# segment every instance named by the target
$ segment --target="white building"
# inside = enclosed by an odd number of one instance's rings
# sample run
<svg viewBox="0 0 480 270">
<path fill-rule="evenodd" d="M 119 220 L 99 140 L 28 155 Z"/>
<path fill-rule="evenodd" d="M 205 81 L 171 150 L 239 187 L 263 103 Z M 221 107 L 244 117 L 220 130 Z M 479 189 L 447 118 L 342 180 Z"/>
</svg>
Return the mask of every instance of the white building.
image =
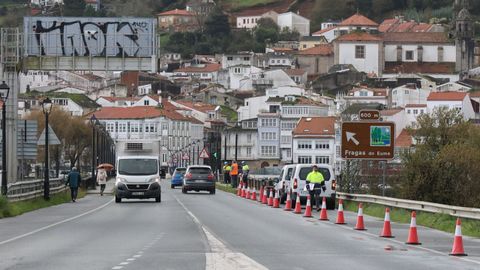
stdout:
<svg viewBox="0 0 480 270">
<path fill-rule="evenodd" d="M 176 70 L 175 69 L 173 77 L 176 78 L 183 78 L 196 79 L 207 82 L 216 82 L 218 79 L 218 74 L 220 70 L 221 66 L 220 64 L 200 64 L 187 66 Z"/>
<path fill-rule="evenodd" d="M 383 55 L 380 53 L 383 48 L 383 43 L 381 38 L 365 32 L 352 32 L 352 33 L 343 35 L 334 40 L 335 60 L 335 64 L 352 64 L 358 71 L 367 73 L 368 74 L 372 74 L 381 75 L 383 67 Z"/>
<path fill-rule="evenodd" d="M 441 107 L 449 109 L 454 109 L 459 111 L 463 116 L 465 120 L 474 119 L 476 117 L 469 94 L 465 92 L 431 92 L 427 99 L 427 104 L 428 112 L 431 113 L 436 109 Z"/>
<path fill-rule="evenodd" d="M 436 86 L 436 90 L 439 92 L 451 91 L 458 92 L 468 92 L 472 90 L 472 87 L 463 83 L 459 82 L 449 82 L 444 84 Z"/>
<path fill-rule="evenodd" d="M 355 87 L 348 92 L 346 96 L 342 96 L 346 103 L 346 106 L 350 106 L 351 104 L 362 103 L 377 103 L 387 105 L 388 101 L 387 98 L 388 94 L 387 89 L 383 88 L 373 88 L 359 87 Z"/>
<path fill-rule="evenodd" d="M 233 66 L 250 66 L 254 65 L 254 58 L 255 54 L 252 52 L 238 52 L 240 53 L 230 54 L 223 54 L 221 57 L 222 69 L 226 69 Z"/>
<path fill-rule="evenodd" d="M 330 43 L 336 38 L 335 33 L 336 35 L 336 29 L 338 29 L 334 26 L 332 27 L 326 28 L 322 28 L 322 29 L 316 32 L 312 33 L 312 36 L 318 36 L 323 37 L 328 41 L 326 42 Z"/>
<path fill-rule="evenodd" d="M 417 124 L 417 119 L 420 115 L 428 113 L 427 105 L 426 103 L 424 104 L 406 104 L 404 111 L 405 111 L 406 118 L 406 122 L 407 126 L 413 126 L 416 122 Z"/>
<path fill-rule="evenodd" d="M 305 164 L 309 163 L 335 165 L 335 117 L 302 117 L 293 132 L 293 162 Z"/>
<path fill-rule="evenodd" d="M 335 30 L 335 36 L 338 37 L 356 31 L 363 31 L 369 33 L 374 33 L 378 32 L 379 24 L 364 16 L 358 13 L 355 14 L 339 23 Z"/>
<path fill-rule="evenodd" d="M 287 12 L 285 13 L 279 14 L 277 18 L 277 23 L 281 30 L 282 29 L 287 28 L 291 30 L 295 30 L 299 32 L 301 36 L 309 36 L 310 34 L 310 20 L 298 14 L 291 12 Z"/>
<path fill-rule="evenodd" d="M 222 149 L 226 149 L 226 159 L 229 160 L 247 161 L 251 167 L 259 167 L 260 164 L 255 165 L 253 162 L 259 160 L 258 151 L 258 135 L 257 128 L 258 118 L 248 119 L 240 122 L 241 127 L 236 127 L 229 129 L 225 131 L 222 137 Z M 237 155 L 235 157 L 235 150 Z"/>
<path fill-rule="evenodd" d="M 428 89 L 418 88 L 416 84 L 412 83 L 395 88 L 390 91 L 391 95 L 391 107 L 404 107 L 408 104 L 426 104 L 427 98 L 432 90 L 433 89 Z"/>
</svg>

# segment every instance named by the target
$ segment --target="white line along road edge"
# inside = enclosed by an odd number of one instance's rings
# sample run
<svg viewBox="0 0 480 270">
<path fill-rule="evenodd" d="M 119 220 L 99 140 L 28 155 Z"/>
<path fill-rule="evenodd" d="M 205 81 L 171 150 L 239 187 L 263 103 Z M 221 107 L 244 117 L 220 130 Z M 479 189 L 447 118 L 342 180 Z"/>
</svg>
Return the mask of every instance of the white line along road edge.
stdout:
<svg viewBox="0 0 480 270">
<path fill-rule="evenodd" d="M 27 233 L 14 237 L 4 241 L 0 242 L 0 245 L 2 245 L 18 240 L 37 233 L 48 229 L 74 220 L 79 218 L 97 211 L 107 206 L 113 202 L 113 199 L 108 202 L 96 208 L 83 213 L 73 217 L 54 223 Z"/>
<path fill-rule="evenodd" d="M 206 256 L 206 270 L 240 269 L 257 270 L 267 270 L 268 268 L 255 261 L 249 257 L 242 253 L 234 252 L 229 249 L 204 226 L 201 223 L 195 215 L 190 211 L 186 207 L 174 194 L 176 200 L 184 209 L 191 217 L 193 220 L 204 232 L 211 250 L 211 252 L 205 254 Z"/>
</svg>

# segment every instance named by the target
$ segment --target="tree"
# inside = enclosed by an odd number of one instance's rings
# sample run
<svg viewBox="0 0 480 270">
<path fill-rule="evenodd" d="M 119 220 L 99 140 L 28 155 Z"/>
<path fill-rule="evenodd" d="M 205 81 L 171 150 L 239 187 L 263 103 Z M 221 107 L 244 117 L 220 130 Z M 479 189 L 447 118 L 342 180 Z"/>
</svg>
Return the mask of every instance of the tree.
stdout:
<svg viewBox="0 0 480 270">
<path fill-rule="evenodd" d="M 64 0 L 64 15 L 67 16 L 83 16 L 86 6 L 86 5 L 85 1 L 81 0 Z"/>
<path fill-rule="evenodd" d="M 230 35 L 230 30 L 231 32 L 230 26 L 227 15 L 225 15 L 220 7 L 216 7 L 205 21 L 205 33 L 210 36 L 215 37 L 226 37 Z"/>
<path fill-rule="evenodd" d="M 480 157 L 479 153 L 480 149 L 480 128 L 465 121 L 458 111 L 441 108 L 430 114 L 421 115 L 417 120 L 418 123 L 408 130 L 418 144 L 413 151 L 402 152 L 402 159 L 404 166 L 401 175 L 401 195 L 405 198 L 417 200 L 422 200 L 453 205 L 480 207 L 480 199 L 478 195 L 480 188 L 476 181 L 480 176 Z"/>
<path fill-rule="evenodd" d="M 81 156 L 85 151 L 87 147 L 91 144 L 92 133 L 88 125 L 83 118 L 72 116 L 69 113 L 57 108 L 54 108 L 49 116 L 49 124 L 52 128 L 59 139 L 62 143 L 61 147 L 64 152 L 65 157 L 69 160 L 71 165 L 74 166 L 79 160 Z M 26 118 L 34 120 L 37 120 L 38 126 L 38 133 L 45 129 L 45 117 L 42 111 L 34 111 Z M 43 154 L 39 153 L 39 160 L 43 160 Z"/>
</svg>

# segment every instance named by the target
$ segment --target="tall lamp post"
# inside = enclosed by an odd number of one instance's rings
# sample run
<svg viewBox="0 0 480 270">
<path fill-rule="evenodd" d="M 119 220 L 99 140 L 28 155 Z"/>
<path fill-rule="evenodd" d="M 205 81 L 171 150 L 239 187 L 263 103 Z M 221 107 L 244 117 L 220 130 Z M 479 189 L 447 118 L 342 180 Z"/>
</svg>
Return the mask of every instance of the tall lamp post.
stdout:
<svg viewBox="0 0 480 270">
<path fill-rule="evenodd" d="M 50 199 L 49 172 L 49 121 L 49 115 L 51 112 L 53 105 L 52 107 L 52 102 L 48 97 L 43 100 L 42 105 L 43 112 L 45 116 L 45 167 L 44 171 L 45 175 L 44 184 L 44 197 L 45 201 Z"/>
<path fill-rule="evenodd" d="M 0 86 L 0 98 L 2 102 L 2 121 L 1 125 L 2 131 L 2 179 L 1 183 L 2 187 L 1 193 L 5 196 L 7 195 L 7 168 L 6 147 L 7 147 L 6 142 L 6 103 L 9 93 L 10 88 L 6 84 L 4 80 Z"/>
<path fill-rule="evenodd" d="M 91 175 L 91 182 L 92 184 L 91 185 L 93 189 L 96 189 L 95 183 L 94 178 L 95 180 L 95 174 L 96 154 L 96 149 L 95 142 L 96 132 L 95 125 L 98 120 L 96 118 L 94 113 L 90 119 L 90 122 L 92 126 L 92 147 L 91 145 L 92 152 L 92 156 Z"/>
</svg>

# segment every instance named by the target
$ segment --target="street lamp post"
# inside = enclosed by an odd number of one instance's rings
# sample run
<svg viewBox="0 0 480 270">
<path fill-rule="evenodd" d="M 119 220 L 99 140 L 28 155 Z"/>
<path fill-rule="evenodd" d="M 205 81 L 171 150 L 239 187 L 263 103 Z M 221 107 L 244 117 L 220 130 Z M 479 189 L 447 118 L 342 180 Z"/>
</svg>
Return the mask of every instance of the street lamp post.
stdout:
<svg viewBox="0 0 480 270">
<path fill-rule="evenodd" d="M 97 120 L 94 113 L 90 119 L 90 122 L 92 126 L 92 145 L 91 147 L 92 151 L 92 155 L 91 176 L 92 188 L 95 189 L 96 189 L 94 178 L 95 176 L 95 171 L 96 155 L 96 151 L 95 142 L 96 132 L 95 125 Z"/>
<path fill-rule="evenodd" d="M 44 182 L 44 197 L 45 201 L 50 199 L 49 172 L 49 115 L 51 112 L 53 105 L 52 107 L 52 102 L 48 97 L 43 100 L 42 105 L 43 112 L 45 116 L 45 166 L 44 173 L 45 177 Z"/>
<path fill-rule="evenodd" d="M 2 131 L 2 183 L 2 189 L 1 191 L 2 195 L 6 196 L 7 194 L 7 169 L 6 146 L 7 148 L 6 141 L 6 103 L 9 93 L 10 88 L 6 84 L 4 80 L 0 86 L 0 98 L 2 102 L 2 121 L 1 125 Z"/>
</svg>

